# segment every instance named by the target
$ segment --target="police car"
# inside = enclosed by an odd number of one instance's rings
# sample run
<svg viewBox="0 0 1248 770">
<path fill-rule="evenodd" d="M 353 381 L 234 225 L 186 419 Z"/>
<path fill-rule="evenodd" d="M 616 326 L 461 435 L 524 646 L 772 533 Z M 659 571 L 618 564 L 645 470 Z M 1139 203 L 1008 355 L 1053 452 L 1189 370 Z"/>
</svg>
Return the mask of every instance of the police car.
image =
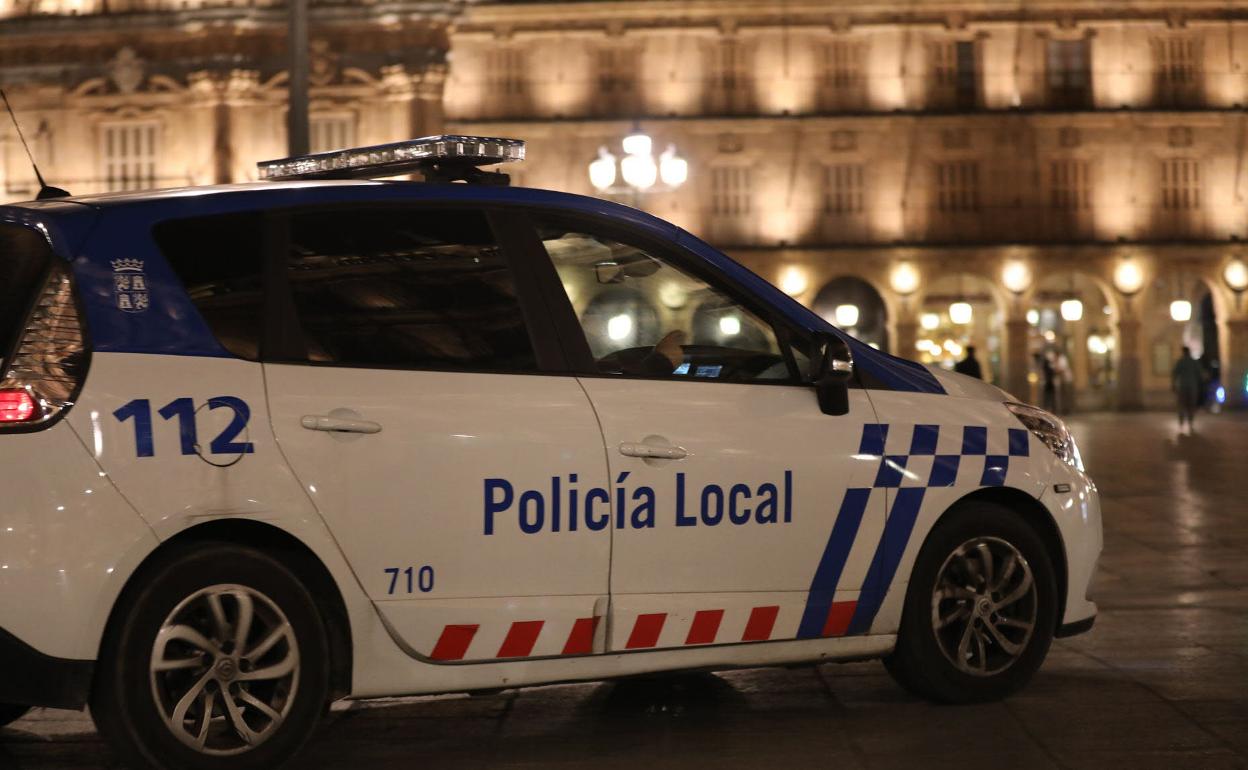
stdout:
<svg viewBox="0 0 1248 770">
<path fill-rule="evenodd" d="M 998 699 L 1020 688 L 1040 666 L 1053 638 L 1090 629 L 1097 607 L 1085 597 L 1102 544 L 1098 497 L 1063 422 L 988 385 L 888 356 L 856 341 L 695 237 L 644 213 L 594 198 L 510 186 L 480 167 L 524 157 L 518 140 L 446 136 L 266 162 L 259 183 L 54 199 L 0 207 L 0 720 L 11 721 L 32 706 L 89 708 L 102 734 L 131 767 L 271 768 L 305 744 L 330 700 L 485 690 L 687 669 L 718 669 L 879 657 L 903 688 L 943 703 Z M 369 181 L 419 170 L 426 182 Z"/>
</svg>

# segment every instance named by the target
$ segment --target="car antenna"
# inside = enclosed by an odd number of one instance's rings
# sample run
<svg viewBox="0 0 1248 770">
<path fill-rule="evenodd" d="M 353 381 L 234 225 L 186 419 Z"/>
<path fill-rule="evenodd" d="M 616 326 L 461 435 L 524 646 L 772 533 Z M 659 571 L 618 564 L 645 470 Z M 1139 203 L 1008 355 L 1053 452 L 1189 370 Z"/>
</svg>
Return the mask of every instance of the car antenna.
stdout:
<svg viewBox="0 0 1248 770">
<path fill-rule="evenodd" d="M 35 175 L 40 187 L 36 200 L 42 200 L 55 198 L 70 197 L 70 193 L 63 189 L 47 185 L 40 172 L 23 134 L 15 114 L 3 89 L 0 89 L 0 95 L 12 120 L 19 138 L 32 165 Z"/>
</svg>

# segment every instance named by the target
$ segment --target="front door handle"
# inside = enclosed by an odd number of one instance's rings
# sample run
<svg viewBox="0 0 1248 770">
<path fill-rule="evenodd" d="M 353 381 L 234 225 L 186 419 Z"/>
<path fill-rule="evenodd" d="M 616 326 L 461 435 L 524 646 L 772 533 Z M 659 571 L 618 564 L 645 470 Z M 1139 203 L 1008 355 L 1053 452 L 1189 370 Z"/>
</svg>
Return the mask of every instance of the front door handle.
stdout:
<svg viewBox="0 0 1248 770">
<path fill-rule="evenodd" d="M 381 425 L 376 422 L 363 420 L 347 419 L 323 415 L 303 415 L 300 420 L 303 428 L 311 430 L 334 432 L 375 434 L 381 431 Z"/>
<path fill-rule="evenodd" d="M 620 454 L 631 457 L 674 460 L 688 457 L 688 451 L 678 446 L 665 446 L 632 442 L 624 442 L 619 445 Z"/>
</svg>

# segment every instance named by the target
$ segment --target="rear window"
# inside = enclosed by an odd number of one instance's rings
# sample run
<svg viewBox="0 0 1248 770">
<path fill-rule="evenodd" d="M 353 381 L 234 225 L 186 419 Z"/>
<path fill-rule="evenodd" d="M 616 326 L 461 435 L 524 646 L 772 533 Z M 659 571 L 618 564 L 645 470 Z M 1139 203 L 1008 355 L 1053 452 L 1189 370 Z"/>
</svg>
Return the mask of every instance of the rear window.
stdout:
<svg viewBox="0 0 1248 770">
<path fill-rule="evenodd" d="M 49 266 L 52 255 L 47 243 L 40 234 L 29 228 L 16 225 L 0 225 L 0 369 L 11 355 L 21 333 L 25 319 L 31 308 L 34 293 L 39 289 L 40 280 Z"/>
<path fill-rule="evenodd" d="M 182 281 L 191 299 L 222 346 L 234 355 L 251 360 L 259 358 L 262 316 L 263 219 L 260 213 L 245 213 L 166 222 L 157 226 L 153 234 L 167 261 Z"/>
</svg>

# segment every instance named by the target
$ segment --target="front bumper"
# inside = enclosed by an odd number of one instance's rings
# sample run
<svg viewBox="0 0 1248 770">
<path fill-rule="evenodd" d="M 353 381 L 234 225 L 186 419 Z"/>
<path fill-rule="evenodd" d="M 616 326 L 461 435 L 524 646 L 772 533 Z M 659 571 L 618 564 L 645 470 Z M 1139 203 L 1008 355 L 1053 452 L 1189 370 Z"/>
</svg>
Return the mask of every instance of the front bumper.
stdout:
<svg viewBox="0 0 1248 770">
<path fill-rule="evenodd" d="M 1064 638 L 1086 633 L 1092 629 L 1096 616 L 1094 615 L 1081 620 L 1063 624 L 1058 628 L 1055 634 L 1055 638 Z"/>
<path fill-rule="evenodd" d="M 62 659 L 44 655 L 3 629 L 0 629 L 0 703 L 45 707 L 78 709 L 85 705 L 88 699 L 95 661 Z"/>
</svg>

